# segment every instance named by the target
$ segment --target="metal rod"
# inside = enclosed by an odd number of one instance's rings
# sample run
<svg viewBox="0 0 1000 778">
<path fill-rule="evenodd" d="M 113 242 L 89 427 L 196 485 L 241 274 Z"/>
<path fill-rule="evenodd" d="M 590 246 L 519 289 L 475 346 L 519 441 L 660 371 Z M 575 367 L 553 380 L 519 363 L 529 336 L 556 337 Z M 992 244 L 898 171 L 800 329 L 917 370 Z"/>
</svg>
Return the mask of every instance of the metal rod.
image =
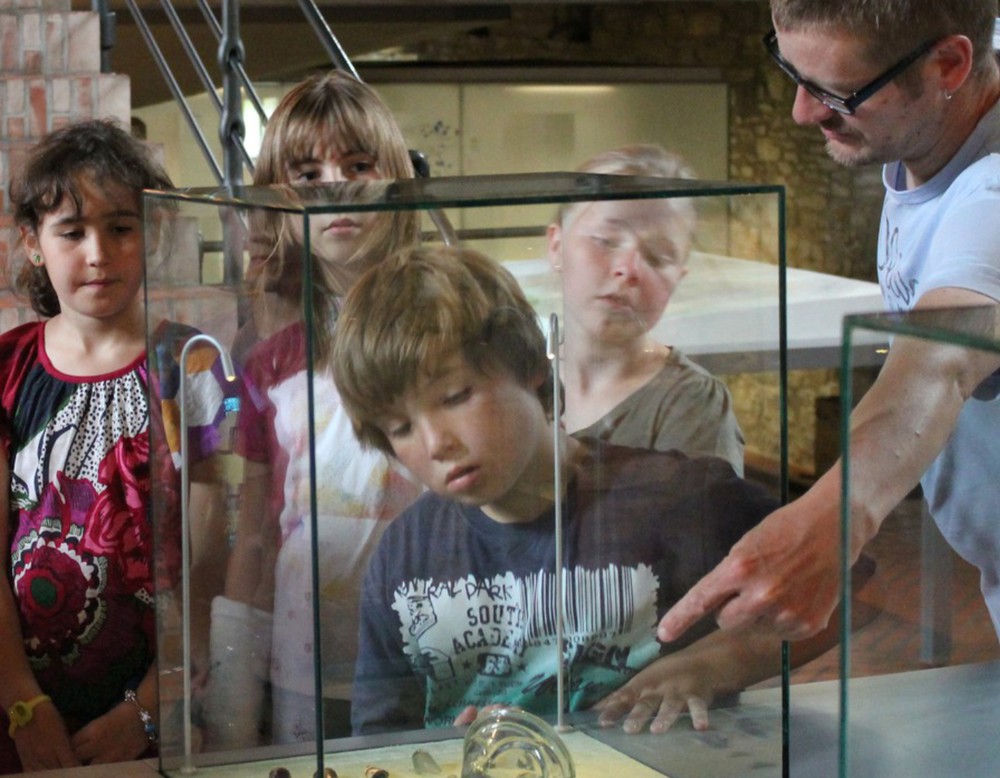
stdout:
<svg viewBox="0 0 1000 778">
<path fill-rule="evenodd" d="M 214 336 L 202 333 L 191 337 L 183 347 L 179 364 L 180 448 L 181 504 L 182 601 L 182 662 L 183 670 L 184 754 L 183 773 L 189 774 L 195 771 L 192 761 L 191 638 L 191 568 L 189 497 L 190 487 L 190 467 L 188 450 L 187 399 L 186 395 L 187 375 L 187 360 L 190 349 L 196 343 L 207 342 L 216 348 L 222 359 L 226 380 L 232 382 L 236 377 L 234 367 L 229 354 Z"/>
<path fill-rule="evenodd" d="M 268 118 L 256 90 L 243 65 L 239 63 L 236 68 L 246 96 L 257 114 L 262 125 L 266 124 Z M 209 28 L 218 44 L 222 39 L 222 27 L 206 0 L 198 0 L 198 5 Z"/>
<path fill-rule="evenodd" d="M 203 62 L 174 7 L 171 0 L 161 0 L 161 5 L 190 62 L 209 97 L 218 112 L 222 112 L 222 103 L 217 93 L 216 86 L 212 80 Z"/>
<path fill-rule="evenodd" d="M 135 0 L 126 0 L 127 6 L 143 38 L 175 101 L 181 109 L 187 124 L 212 171 L 217 182 L 221 184 L 223 180 L 223 174 L 207 142 L 181 89 L 168 65 L 150 29 L 137 5 Z"/>
<path fill-rule="evenodd" d="M 320 41 L 326 52 L 337 68 L 346 71 L 355 77 L 361 80 L 356 70 L 323 17 L 316 4 L 311 0 L 299 0 L 299 5 Z"/>
<path fill-rule="evenodd" d="M 239 0 L 223 0 L 223 37 L 219 47 L 218 56 L 219 64 L 222 72 L 224 99 L 219 131 L 219 136 L 224 152 L 224 171 L 225 185 L 232 193 L 242 182 L 242 161 L 240 150 L 244 148 L 242 141 L 246 134 L 242 116 L 242 91 L 234 66 L 244 61 L 245 55 L 239 32 Z"/>
<path fill-rule="evenodd" d="M 556 616 L 556 637 L 558 657 L 557 668 L 557 730 L 564 731 L 568 729 L 565 721 L 564 619 L 565 611 L 563 578 L 564 574 L 563 559 L 562 504 L 563 500 L 562 457 L 563 436 L 560 424 L 561 411 L 560 392 L 561 376 L 559 351 L 560 343 L 558 315 L 554 313 L 550 315 L 547 342 L 547 354 L 552 364 L 553 400 L 552 414 L 553 418 L 554 467 L 553 484 L 555 497 L 554 510 L 556 570 L 555 580 Z"/>
<path fill-rule="evenodd" d="M 457 246 L 459 242 L 454 228 L 444 211 L 440 209 L 429 209 L 428 214 L 435 227 L 441 239 L 446 246 Z M 418 151 L 411 149 L 409 153 L 415 176 L 418 178 L 425 179 L 430 177 L 430 167 L 425 155 Z"/>
<path fill-rule="evenodd" d="M 92 10 L 98 15 L 99 21 L 100 43 L 100 73 L 107 74 L 112 72 L 111 53 L 117 41 L 116 14 L 109 8 L 109 0 L 92 0 Z"/>
</svg>

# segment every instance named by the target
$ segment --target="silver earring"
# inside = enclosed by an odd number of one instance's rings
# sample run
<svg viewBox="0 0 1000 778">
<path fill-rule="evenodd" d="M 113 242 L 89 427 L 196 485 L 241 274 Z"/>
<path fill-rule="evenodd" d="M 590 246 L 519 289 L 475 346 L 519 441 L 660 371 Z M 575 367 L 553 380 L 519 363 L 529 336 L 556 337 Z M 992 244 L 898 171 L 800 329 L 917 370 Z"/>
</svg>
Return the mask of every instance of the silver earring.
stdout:
<svg viewBox="0 0 1000 778">
<path fill-rule="evenodd" d="M 951 92 L 946 90 L 944 93 L 944 97 L 946 101 L 950 101 L 952 99 L 953 95 Z"/>
</svg>

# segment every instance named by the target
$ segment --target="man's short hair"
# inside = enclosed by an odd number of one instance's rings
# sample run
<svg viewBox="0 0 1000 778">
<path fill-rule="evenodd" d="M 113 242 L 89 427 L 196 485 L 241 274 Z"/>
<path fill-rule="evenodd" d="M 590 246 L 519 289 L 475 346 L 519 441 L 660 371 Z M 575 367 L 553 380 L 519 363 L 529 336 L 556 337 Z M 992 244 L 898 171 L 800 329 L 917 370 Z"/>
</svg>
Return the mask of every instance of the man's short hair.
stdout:
<svg viewBox="0 0 1000 778">
<path fill-rule="evenodd" d="M 497 262 L 474 250 L 462 248 L 425 247 L 393 256 L 366 272 L 346 296 L 336 327 L 331 363 L 336 384 L 360 444 L 392 454 L 391 444 L 377 423 L 421 378 L 434 377 L 451 357 L 459 355 L 484 374 L 503 371 L 527 388 L 541 379 L 538 395 L 547 414 L 552 408 L 551 366 L 537 316 L 512 275 Z"/>
<path fill-rule="evenodd" d="M 964 35 L 973 42 L 973 69 L 981 74 L 993 64 L 993 34 L 997 10 L 997 0 L 769 0 L 775 25 L 780 31 L 809 27 L 830 27 L 850 32 L 869 44 L 870 55 L 873 65 L 890 65 L 922 43 L 949 35 Z"/>
</svg>

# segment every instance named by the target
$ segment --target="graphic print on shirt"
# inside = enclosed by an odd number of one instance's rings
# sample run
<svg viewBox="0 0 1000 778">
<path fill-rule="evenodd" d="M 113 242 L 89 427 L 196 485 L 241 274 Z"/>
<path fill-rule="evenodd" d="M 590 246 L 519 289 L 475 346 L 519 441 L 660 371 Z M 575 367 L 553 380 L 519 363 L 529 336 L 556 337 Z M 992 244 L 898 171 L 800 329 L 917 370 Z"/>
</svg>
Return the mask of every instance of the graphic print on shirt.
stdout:
<svg viewBox="0 0 1000 778">
<path fill-rule="evenodd" d="M 148 515 L 148 416 L 144 373 L 140 369 L 114 379 L 78 385 L 55 415 L 23 442 L 12 463 L 11 504 L 20 511 L 11 549 L 11 576 L 24 623 L 30 625 L 24 648 L 36 673 L 58 662 L 68 667 L 82 661 L 80 647 L 100 641 L 115 643 L 133 615 L 117 609 L 114 623 L 110 623 L 111 602 L 137 598 L 148 607 L 152 605 L 149 550 L 152 542 L 150 526 L 134 518 Z"/>
<path fill-rule="evenodd" d="M 451 581 L 413 580 L 402 583 L 394 592 L 393 609 L 398 616 L 404 651 L 414 672 L 424 678 L 427 686 L 427 726 L 447 725 L 467 705 L 483 706 L 502 701 L 541 711 L 554 705 L 557 679 L 557 620 L 555 571 L 542 570 L 520 578 L 509 572 L 486 579 L 471 576 Z M 589 706 L 623 683 L 660 654 L 655 634 L 658 581 L 650 566 L 609 566 L 594 570 L 575 568 L 563 571 L 565 611 L 562 658 L 569 670 L 567 686 L 571 710 Z"/>
<path fill-rule="evenodd" d="M 884 258 L 878 268 L 878 275 L 883 299 L 887 308 L 893 311 L 909 310 L 917 297 L 918 278 L 904 276 L 902 269 L 903 261 L 899 230 L 898 226 L 893 226 L 887 215 L 883 230 L 885 242 Z"/>
</svg>

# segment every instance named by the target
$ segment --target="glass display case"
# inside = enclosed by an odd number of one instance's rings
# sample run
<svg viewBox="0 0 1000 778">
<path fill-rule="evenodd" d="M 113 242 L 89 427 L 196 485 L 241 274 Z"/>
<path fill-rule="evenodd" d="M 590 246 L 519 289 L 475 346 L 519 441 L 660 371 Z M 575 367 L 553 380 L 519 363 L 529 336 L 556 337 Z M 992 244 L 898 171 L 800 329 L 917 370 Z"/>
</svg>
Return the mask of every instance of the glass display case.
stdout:
<svg viewBox="0 0 1000 778">
<path fill-rule="evenodd" d="M 720 674 L 740 678 L 739 688 L 714 688 L 707 731 L 693 728 L 686 697 L 669 732 L 630 734 L 601 720 L 593 705 L 627 683 L 633 688 L 658 668 L 674 679 L 686 668 L 680 657 L 713 656 L 697 639 L 714 639 L 709 620 L 661 657 L 654 626 L 667 607 L 722 556 L 743 530 L 786 498 L 784 194 L 781 187 L 568 173 L 279 187 L 145 193 L 148 336 L 157 367 L 152 406 L 160 413 L 151 441 L 159 587 L 160 769 L 166 775 L 375 775 L 574 775 L 783 775 L 786 765 L 787 727 L 781 644 L 765 643 L 736 652 L 716 647 Z M 450 532 L 411 536 L 406 561 L 379 552 L 405 520 L 394 517 L 424 495 L 418 471 L 359 443 L 333 378 L 333 362 L 355 368 L 354 352 L 336 350 L 342 310 L 361 333 L 388 308 L 407 316 L 418 300 L 408 282 L 384 285 L 379 310 L 352 308 L 351 290 L 364 270 L 419 246 L 433 256 L 470 249 L 521 290 L 544 348 L 545 375 L 522 381 L 501 370 L 472 372 L 512 380 L 542 402 L 554 459 L 541 465 L 540 514 L 519 519 L 542 533 L 521 545 L 489 524 L 482 558 L 452 551 Z M 486 723 L 457 705 L 470 699 L 516 704 L 546 723 L 548 740 L 525 749 L 517 760 L 473 766 L 465 736 Z M 620 361 L 631 343 L 646 372 L 624 391 L 595 399 L 602 362 Z M 378 431 L 390 448 L 411 432 L 396 419 L 408 395 L 382 397 L 378 384 L 370 390 Z M 592 542 L 575 535 L 585 483 L 641 496 L 607 504 L 594 499 Z M 461 493 L 468 472 L 458 465 L 448 477 L 470 527 L 493 520 L 491 499 Z M 519 324 L 503 311 L 485 342 L 506 366 L 536 349 L 504 340 Z M 538 429 L 523 421 L 494 424 L 503 442 L 488 454 L 517 451 Z M 399 338 L 412 334 L 445 307 L 471 301 L 440 292 Z M 392 577 L 416 556 L 429 572 L 401 581 Z M 442 407 L 460 405 L 472 390 L 464 386 L 441 397 Z M 517 730 L 514 712 L 495 731 Z M 574 560 L 579 544 L 587 545 L 587 564 Z M 416 384 L 440 377 L 429 365 Z"/>
<path fill-rule="evenodd" d="M 997 611 L 991 617 L 986 598 L 996 601 L 997 542 L 997 431 L 1000 426 L 997 367 L 1000 363 L 1000 307 L 975 307 L 853 316 L 845 318 L 842 383 L 842 454 L 848 464 L 842 512 L 843 539 L 849 537 L 851 517 L 847 507 L 899 502 L 862 552 L 875 561 L 874 586 L 865 597 L 855 597 L 854 630 L 844 628 L 839 708 L 817 698 L 806 707 L 810 714 L 840 712 L 840 776 L 889 778 L 914 775 L 994 776 L 1000 772 L 1000 755 L 994 735 L 1000 722 L 996 701 L 1000 692 L 1000 646 L 996 637 Z M 882 370 L 886 375 L 905 376 L 916 364 L 920 381 L 904 379 L 894 391 L 902 429 L 897 451 L 904 462 L 916 438 L 941 432 L 944 451 L 925 474 L 920 487 L 906 494 L 907 482 L 893 491 L 893 467 L 866 459 L 866 438 L 848 423 L 849 414 L 872 382 L 868 369 L 874 349 L 885 353 L 884 343 L 891 342 Z M 941 391 L 935 418 L 929 419 L 907 411 L 911 398 L 935 390 L 926 375 L 936 369 L 956 375 L 954 384 Z M 952 435 L 952 392 L 966 397 Z M 873 484 L 871 467 L 886 467 Z M 844 592 L 851 591 L 852 575 L 844 574 Z"/>
</svg>

